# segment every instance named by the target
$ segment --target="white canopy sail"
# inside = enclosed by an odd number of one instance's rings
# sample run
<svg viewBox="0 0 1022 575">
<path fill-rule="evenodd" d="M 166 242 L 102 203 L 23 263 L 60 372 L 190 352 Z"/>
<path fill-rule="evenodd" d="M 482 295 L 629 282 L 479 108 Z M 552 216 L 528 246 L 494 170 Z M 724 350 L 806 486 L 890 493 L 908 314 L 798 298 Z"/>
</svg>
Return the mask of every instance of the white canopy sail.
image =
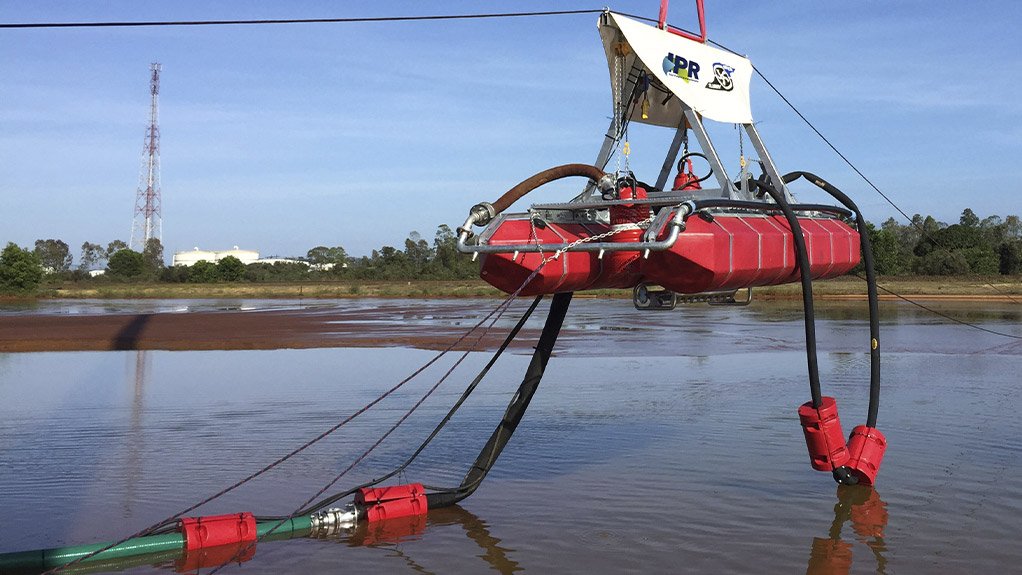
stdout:
<svg viewBox="0 0 1022 575">
<path fill-rule="evenodd" d="M 706 118 L 727 123 L 751 123 L 750 85 L 753 69 L 749 60 L 614 13 L 607 13 L 601 16 L 599 29 L 606 53 L 612 82 L 615 82 L 617 60 L 623 55 L 622 75 L 626 75 L 634 67 L 650 81 L 646 93 L 638 97 L 648 102 L 648 107 L 636 105 L 629 119 L 633 121 L 676 128 L 682 122 L 683 112 L 679 99 Z M 640 79 L 640 91 L 646 83 Z M 642 118 L 644 107 L 647 118 Z"/>
</svg>

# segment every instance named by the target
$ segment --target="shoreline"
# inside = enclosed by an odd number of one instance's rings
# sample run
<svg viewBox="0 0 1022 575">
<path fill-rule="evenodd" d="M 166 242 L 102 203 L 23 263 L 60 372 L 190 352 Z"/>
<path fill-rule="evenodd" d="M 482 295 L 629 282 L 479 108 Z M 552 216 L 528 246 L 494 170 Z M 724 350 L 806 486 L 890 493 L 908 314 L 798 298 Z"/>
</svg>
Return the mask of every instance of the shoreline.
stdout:
<svg viewBox="0 0 1022 575">
<path fill-rule="evenodd" d="M 23 301 L 65 299 L 335 299 L 370 298 L 446 299 L 455 298 L 501 298 L 505 294 L 479 280 L 435 281 L 364 281 L 338 280 L 334 281 L 286 283 L 235 283 L 197 284 L 136 283 L 88 285 L 66 284 L 44 288 L 41 293 L 31 297 L 0 296 L 0 301 Z M 998 276 L 977 278 L 916 277 L 896 277 L 880 278 L 877 284 L 895 293 L 921 301 L 978 301 L 1007 302 L 1022 301 L 1022 277 Z M 864 281 L 856 277 L 845 277 L 814 282 L 814 296 L 822 300 L 854 300 L 867 298 Z M 801 298 L 801 285 L 795 284 L 754 288 L 754 298 L 765 300 L 792 300 Z M 631 298 L 630 290 L 596 290 L 589 292 L 578 292 L 579 297 Z M 881 290 L 880 299 L 887 302 L 899 299 Z"/>
<path fill-rule="evenodd" d="M 429 350 L 482 348 L 493 349 L 503 340 L 504 329 L 496 329 L 477 341 L 474 336 L 459 342 L 467 326 L 482 318 L 479 298 L 460 304 L 443 304 L 445 316 L 462 319 L 430 324 L 427 329 L 421 324 L 423 298 L 409 298 L 406 303 L 392 297 L 375 305 L 317 305 L 309 298 L 309 307 L 266 309 L 207 309 L 203 306 L 187 311 L 132 310 L 81 314 L 19 313 L 0 315 L 0 353 L 153 350 L 178 351 L 306 349 L 344 347 L 410 347 Z M 1014 306 L 1005 297 L 939 294 L 930 296 L 911 296 L 912 301 L 979 306 L 994 304 Z M 821 303 L 829 301 L 835 310 L 852 305 L 856 310 L 866 296 L 833 294 L 818 297 Z M 759 298 L 760 310 L 802 308 L 797 297 Z M 538 337 L 538 327 L 526 327 L 511 348 L 531 349 Z M 637 312 L 622 298 L 615 298 L 623 313 L 634 314 L 638 321 L 651 312 Z M 583 293 L 579 299 L 594 300 L 601 296 Z M 587 336 L 566 327 L 565 335 Z M 910 305 L 895 300 L 893 304 Z M 828 309 L 822 304 L 817 311 Z"/>
</svg>

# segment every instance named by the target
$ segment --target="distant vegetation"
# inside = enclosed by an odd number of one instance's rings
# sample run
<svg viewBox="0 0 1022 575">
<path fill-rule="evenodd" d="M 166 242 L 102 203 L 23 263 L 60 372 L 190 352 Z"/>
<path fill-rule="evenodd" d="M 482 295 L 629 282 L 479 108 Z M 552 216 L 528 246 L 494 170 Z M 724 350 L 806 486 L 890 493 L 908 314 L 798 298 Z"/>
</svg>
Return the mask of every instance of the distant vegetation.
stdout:
<svg viewBox="0 0 1022 575">
<path fill-rule="evenodd" d="M 1005 217 L 993 216 L 981 220 L 971 209 L 965 209 L 958 223 L 950 225 L 937 221 L 931 216 L 914 215 L 911 224 L 901 225 L 891 217 L 877 229 L 870 223 L 876 270 L 879 275 L 927 275 L 931 276 L 986 275 L 1022 275 L 1022 223 L 1016 214 Z"/>
<path fill-rule="evenodd" d="M 66 282 L 84 286 L 142 282 L 186 283 L 279 283 L 317 281 L 469 280 L 477 277 L 478 265 L 456 250 L 456 234 L 446 225 L 440 225 L 431 244 L 414 231 L 405 241 L 403 248 L 384 246 L 364 257 L 349 257 L 342 246 L 315 246 L 296 262 L 244 264 L 234 257 L 226 257 L 215 263 L 201 261 L 190 267 L 166 267 L 163 262 L 163 249 L 158 240 L 151 240 L 142 253 L 131 251 L 123 241 L 116 240 L 106 246 L 85 242 L 82 246 L 78 266 L 74 268 L 69 246 L 59 239 L 37 240 L 33 251 L 9 243 L 0 256 L 0 293 L 30 295 L 42 286 L 58 287 Z M 869 223 L 878 274 L 884 276 L 1022 275 L 1022 224 L 1018 216 L 980 218 L 969 209 L 965 209 L 958 223 L 948 225 L 928 216 L 915 215 L 911 223 L 903 225 L 891 218 L 878 227 Z M 105 269 L 106 274 L 90 278 L 89 270 Z"/>
<path fill-rule="evenodd" d="M 59 239 L 37 240 L 34 250 L 22 249 L 11 242 L 0 257 L 0 293 L 26 295 L 33 293 L 42 285 L 56 287 L 69 281 L 82 286 L 150 282 L 210 284 L 244 282 L 257 283 L 275 283 L 342 280 L 463 280 L 477 277 L 477 265 L 456 250 L 456 234 L 446 225 L 440 225 L 431 244 L 415 231 L 404 241 L 404 250 L 386 245 L 364 257 L 349 257 L 343 247 L 315 246 L 305 256 L 290 262 L 244 264 L 231 255 L 214 263 L 202 260 L 191 266 L 165 267 L 162 244 L 157 239 L 150 240 L 143 252 L 132 251 L 123 241 L 115 240 L 105 246 L 89 242 L 82 244 L 78 267 L 74 267 L 69 245 Z M 91 270 L 104 270 L 104 274 L 92 277 Z"/>
</svg>

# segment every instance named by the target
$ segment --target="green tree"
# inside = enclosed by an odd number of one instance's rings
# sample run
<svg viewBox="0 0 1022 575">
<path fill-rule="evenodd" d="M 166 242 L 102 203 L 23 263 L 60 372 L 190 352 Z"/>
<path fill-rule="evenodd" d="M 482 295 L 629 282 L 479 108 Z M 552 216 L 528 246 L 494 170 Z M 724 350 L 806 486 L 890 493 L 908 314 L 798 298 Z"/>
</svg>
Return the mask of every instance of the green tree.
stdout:
<svg viewBox="0 0 1022 575">
<path fill-rule="evenodd" d="M 215 283 L 219 278 L 219 272 L 216 264 L 205 260 L 200 260 L 192 265 L 190 271 L 188 281 L 194 283 Z"/>
<path fill-rule="evenodd" d="M 82 244 L 78 269 L 83 272 L 88 272 L 96 268 L 98 264 L 106 259 L 106 252 L 100 244 L 94 244 L 87 241 Z"/>
<path fill-rule="evenodd" d="M 126 243 L 121 240 L 114 240 L 109 243 L 106 249 L 105 258 L 108 260 L 114 254 L 129 247 Z"/>
<path fill-rule="evenodd" d="M 348 256 L 344 248 L 340 246 L 330 247 L 322 246 L 318 246 L 308 250 L 306 258 L 310 264 L 317 266 L 325 266 L 333 263 L 335 267 L 342 267 L 348 262 Z"/>
<path fill-rule="evenodd" d="M 38 288 L 43 276 L 42 266 L 37 256 L 31 251 L 21 248 L 13 243 L 9 243 L 0 254 L 0 292 L 9 293 L 29 293 Z"/>
<path fill-rule="evenodd" d="M 961 275 L 968 274 L 970 270 L 969 262 L 961 251 L 936 250 L 929 253 L 921 258 L 919 265 L 919 273 L 926 275 Z"/>
<path fill-rule="evenodd" d="M 980 218 L 969 208 L 967 208 L 962 212 L 959 223 L 963 226 L 970 228 L 974 227 L 978 227 L 980 223 Z"/>
<path fill-rule="evenodd" d="M 244 278 L 246 270 L 245 264 L 242 263 L 241 260 L 233 256 L 226 256 L 218 261 L 216 265 L 218 278 L 222 281 L 229 282 L 233 282 L 238 281 Z"/>
<path fill-rule="evenodd" d="M 164 267 L 164 260 L 163 247 L 161 241 L 157 238 L 150 238 L 147 242 L 142 253 L 146 272 L 154 277 L 160 273 Z"/>
<path fill-rule="evenodd" d="M 1004 237 L 1009 240 L 1014 239 L 1022 239 L 1022 220 L 1016 215 L 1010 215 L 1005 218 L 1003 223 L 1004 231 Z"/>
<path fill-rule="evenodd" d="M 404 252 L 411 272 L 414 277 L 420 277 L 430 261 L 433 257 L 433 253 L 429 245 L 421 236 L 418 232 L 412 231 L 409 236 L 405 241 L 405 248 Z"/>
<path fill-rule="evenodd" d="M 59 273 L 68 271 L 72 263 L 72 257 L 70 253 L 69 247 L 64 241 L 53 239 L 47 239 L 45 240 L 36 240 L 34 252 L 46 272 L 51 273 Z"/>
<path fill-rule="evenodd" d="M 113 276 L 123 278 L 136 278 L 142 275 L 145 270 L 145 264 L 143 254 L 129 249 L 121 249 L 108 258 L 107 273 Z"/>
<path fill-rule="evenodd" d="M 191 268 L 189 266 L 181 265 L 177 265 L 175 266 L 165 267 L 160 274 L 160 280 L 165 282 L 174 283 L 183 283 L 189 281 Z"/>
<path fill-rule="evenodd" d="M 1018 239 L 1002 243 L 999 249 L 999 271 L 1001 274 L 1010 275 L 1022 274 L 1022 240 L 1016 240 Z"/>
<path fill-rule="evenodd" d="M 895 233 L 886 228 L 876 229 L 873 224 L 866 222 L 874 258 L 874 267 L 877 274 L 882 275 L 895 275 L 903 272 L 899 242 Z"/>
</svg>

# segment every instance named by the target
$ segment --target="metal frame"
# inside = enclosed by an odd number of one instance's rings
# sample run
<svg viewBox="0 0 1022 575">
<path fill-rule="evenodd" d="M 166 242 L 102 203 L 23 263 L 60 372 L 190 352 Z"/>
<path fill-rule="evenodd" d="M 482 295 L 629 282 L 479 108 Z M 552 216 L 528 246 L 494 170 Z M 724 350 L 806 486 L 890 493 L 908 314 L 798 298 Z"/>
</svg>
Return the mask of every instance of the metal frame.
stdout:
<svg viewBox="0 0 1022 575">
<path fill-rule="evenodd" d="M 721 197 L 739 199 L 737 191 L 732 182 L 711 141 L 700 116 L 690 107 L 682 101 L 681 103 L 684 113 L 700 145 L 703 154 L 707 157 L 721 190 Z"/>
<path fill-rule="evenodd" d="M 742 125 L 746 132 L 763 165 L 766 172 L 775 188 L 783 193 L 787 202 L 792 204 L 796 203 L 795 199 L 786 186 L 755 126 L 753 123 L 747 123 Z"/>
<path fill-rule="evenodd" d="M 672 171 L 683 141 L 687 132 L 687 118 L 683 118 L 677 129 L 675 136 L 671 144 L 659 175 L 655 185 L 657 189 L 663 190 Z"/>
</svg>

